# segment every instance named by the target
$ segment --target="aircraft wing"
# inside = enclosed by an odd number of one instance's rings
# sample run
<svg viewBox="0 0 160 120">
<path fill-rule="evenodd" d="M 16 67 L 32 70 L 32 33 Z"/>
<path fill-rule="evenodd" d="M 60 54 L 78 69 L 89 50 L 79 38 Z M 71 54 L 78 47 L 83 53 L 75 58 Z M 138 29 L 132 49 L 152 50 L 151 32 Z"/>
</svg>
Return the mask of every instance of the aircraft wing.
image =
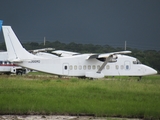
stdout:
<svg viewBox="0 0 160 120">
<path fill-rule="evenodd" d="M 99 58 L 100 60 L 100 58 L 104 59 L 104 61 L 102 65 L 100 67 L 96 73 L 99 73 L 97 74 L 101 75 L 101 71 L 102 71 L 106 64 L 114 58 L 115 59 L 117 59 L 117 54 L 124 54 L 131 53 L 131 51 L 118 51 L 120 52 L 116 52 L 101 54 L 92 54 L 87 57 L 88 61 L 90 59 L 94 59 Z M 90 77 L 94 75 L 95 73 L 94 74 L 90 73 L 86 75 L 89 77 Z"/>
<path fill-rule="evenodd" d="M 39 52 L 44 52 L 48 51 L 55 50 L 54 48 L 44 48 L 40 49 L 30 50 L 28 51 L 34 54 L 38 53 Z"/>
<path fill-rule="evenodd" d="M 76 55 L 81 53 L 67 51 L 61 50 L 54 50 L 56 51 L 52 51 L 52 53 L 62 57 L 66 57 Z"/>
<path fill-rule="evenodd" d="M 93 54 L 89 55 L 86 59 L 100 58 L 107 58 L 115 55 L 116 56 L 118 54 L 127 54 L 132 52 L 130 51 L 121 51 L 117 52 L 114 52 L 101 54 Z"/>
</svg>

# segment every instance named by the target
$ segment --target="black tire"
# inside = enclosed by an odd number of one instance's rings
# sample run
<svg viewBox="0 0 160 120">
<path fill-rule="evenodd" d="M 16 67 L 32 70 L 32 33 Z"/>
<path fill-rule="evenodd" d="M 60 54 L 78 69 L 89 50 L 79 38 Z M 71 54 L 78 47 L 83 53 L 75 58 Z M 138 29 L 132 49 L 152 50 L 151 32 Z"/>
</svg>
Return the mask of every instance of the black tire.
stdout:
<svg viewBox="0 0 160 120">
<path fill-rule="evenodd" d="M 20 75 L 22 75 L 22 73 L 23 72 L 19 71 L 15 74 Z"/>
</svg>

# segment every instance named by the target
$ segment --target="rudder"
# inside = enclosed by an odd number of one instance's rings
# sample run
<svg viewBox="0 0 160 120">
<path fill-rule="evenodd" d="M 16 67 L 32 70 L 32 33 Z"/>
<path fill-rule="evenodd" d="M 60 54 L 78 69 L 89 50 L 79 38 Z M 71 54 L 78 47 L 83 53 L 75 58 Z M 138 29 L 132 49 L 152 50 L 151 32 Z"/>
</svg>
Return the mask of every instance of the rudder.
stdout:
<svg viewBox="0 0 160 120">
<path fill-rule="evenodd" d="M 8 55 L 8 60 L 14 62 L 22 62 L 20 61 L 28 59 L 33 59 L 37 57 L 35 56 L 24 49 L 17 37 L 11 27 L 12 26 L 2 26 L 4 37 L 7 49 Z"/>
</svg>

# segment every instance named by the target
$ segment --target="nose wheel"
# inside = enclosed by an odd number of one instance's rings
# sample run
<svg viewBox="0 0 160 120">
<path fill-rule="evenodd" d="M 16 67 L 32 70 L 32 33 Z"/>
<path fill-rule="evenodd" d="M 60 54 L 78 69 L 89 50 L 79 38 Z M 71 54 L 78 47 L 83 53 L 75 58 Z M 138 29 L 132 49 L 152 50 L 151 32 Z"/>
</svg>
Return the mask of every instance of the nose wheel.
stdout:
<svg viewBox="0 0 160 120">
<path fill-rule="evenodd" d="M 139 82 L 142 78 L 142 75 L 141 77 L 140 75 L 138 80 Z"/>
</svg>

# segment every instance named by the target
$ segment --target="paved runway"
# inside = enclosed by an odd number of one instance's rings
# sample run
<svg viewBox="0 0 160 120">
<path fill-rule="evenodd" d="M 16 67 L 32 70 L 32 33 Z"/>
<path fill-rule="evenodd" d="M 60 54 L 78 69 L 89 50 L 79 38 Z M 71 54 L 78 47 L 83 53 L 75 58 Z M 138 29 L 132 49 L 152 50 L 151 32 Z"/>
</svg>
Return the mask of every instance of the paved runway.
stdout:
<svg viewBox="0 0 160 120">
<path fill-rule="evenodd" d="M 53 115 L 0 115 L 0 120 L 143 120 L 141 119 L 136 119 L 132 118 L 134 119 L 128 118 L 118 118 L 104 117 L 100 117 L 84 116 L 69 116 Z"/>
</svg>

